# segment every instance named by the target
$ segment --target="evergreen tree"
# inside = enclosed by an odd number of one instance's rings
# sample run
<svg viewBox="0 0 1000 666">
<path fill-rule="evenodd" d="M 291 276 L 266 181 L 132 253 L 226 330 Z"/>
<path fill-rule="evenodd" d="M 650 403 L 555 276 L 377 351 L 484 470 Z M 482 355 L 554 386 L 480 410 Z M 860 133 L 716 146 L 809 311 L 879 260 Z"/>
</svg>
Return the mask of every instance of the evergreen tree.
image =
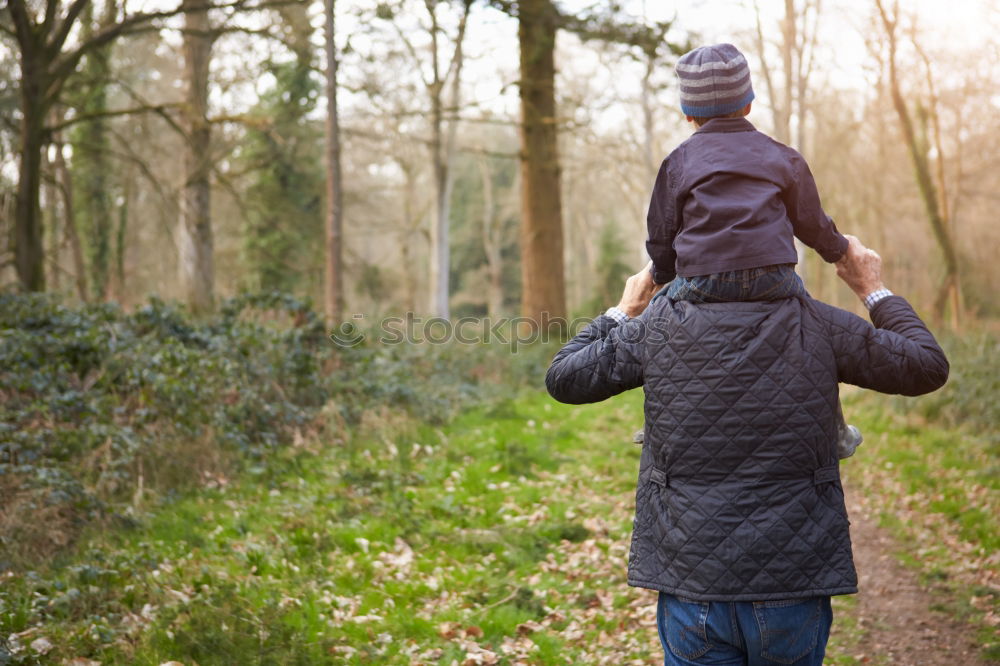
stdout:
<svg viewBox="0 0 1000 666">
<path fill-rule="evenodd" d="M 112 213 L 112 179 L 109 161 L 110 147 L 106 119 L 100 116 L 108 112 L 109 46 L 92 50 L 83 57 L 78 77 L 73 81 L 67 96 L 78 117 L 97 116 L 74 125 L 70 134 L 72 153 L 71 167 L 74 211 L 73 216 L 77 223 L 84 251 L 89 289 L 89 299 L 101 302 L 107 295 L 110 266 L 111 231 L 114 217 Z M 87 4 L 80 19 L 83 33 L 89 39 L 96 28 L 93 5 Z M 109 13 L 114 5 L 109 4 Z"/>
<path fill-rule="evenodd" d="M 255 176 L 247 192 L 248 211 L 243 243 L 248 272 L 247 286 L 256 289 L 293 290 L 304 286 L 309 293 L 318 292 L 323 263 L 322 246 L 317 240 L 323 237 L 323 215 L 322 198 L 324 175 L 322 164 L 323 138 L 321 128 L 308 119 L 316 106 L 320 91 L 319 82 L 314 79 L 309 65 L 301 57 L 289 62 L 272 64 L 271 71 L 276 81 L 274 87 L 264 94 L 251 114 L 258 120 L 248 132 L 243 157 Z"/>
</svg>

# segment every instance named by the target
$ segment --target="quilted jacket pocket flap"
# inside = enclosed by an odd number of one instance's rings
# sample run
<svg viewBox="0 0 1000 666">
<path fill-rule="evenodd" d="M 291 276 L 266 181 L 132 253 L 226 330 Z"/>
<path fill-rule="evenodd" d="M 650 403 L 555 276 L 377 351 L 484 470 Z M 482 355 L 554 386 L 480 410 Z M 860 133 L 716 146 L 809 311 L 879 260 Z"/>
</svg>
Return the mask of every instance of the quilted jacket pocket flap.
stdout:
<svg viewBox="0 0 1000 666">
<path fill-rule="evenodd" d="M 814 473 L 814 485 L 820 485 L 825 483 L 829 483 L 837 481 L 839 477 L 839 469 L 838 464 L 818 468 Z"/>
<path fill-rule="evenodd" d="M 653 467 L 650 473 L 650 480 L 654 483 L 663 487 L 667 487 L 667 475 L 663 470 Z"/>
</svg>

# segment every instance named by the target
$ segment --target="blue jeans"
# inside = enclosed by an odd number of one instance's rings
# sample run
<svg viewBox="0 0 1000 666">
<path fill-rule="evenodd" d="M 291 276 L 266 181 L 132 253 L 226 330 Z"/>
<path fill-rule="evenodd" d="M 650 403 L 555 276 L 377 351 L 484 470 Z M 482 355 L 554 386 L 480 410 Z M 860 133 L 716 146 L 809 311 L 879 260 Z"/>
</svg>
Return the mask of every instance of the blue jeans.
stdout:
<svg viewBox="0 0 1000 666">
<path fill-rule="evenodd" d="M 657 607 L 657 627 L 665 655 L 664 666 L 689 665 L 743 666 L 770 665 L 821 666 L 832 623 L 832 613 L 830 597 L 753 602 L 696 602 L 660 592 Z"/>
<path fill-rule="evenodd" d="M 798 295 L 806 295 L 804 285 L 794 269 L 794 264 L 781 264 L 686 278 L 678 276 L 664 289 L 659 292 L 674 300 L 688 301 L 698 303 L 709 303 L 739 301 L 772 301 Z"/>
</svg>

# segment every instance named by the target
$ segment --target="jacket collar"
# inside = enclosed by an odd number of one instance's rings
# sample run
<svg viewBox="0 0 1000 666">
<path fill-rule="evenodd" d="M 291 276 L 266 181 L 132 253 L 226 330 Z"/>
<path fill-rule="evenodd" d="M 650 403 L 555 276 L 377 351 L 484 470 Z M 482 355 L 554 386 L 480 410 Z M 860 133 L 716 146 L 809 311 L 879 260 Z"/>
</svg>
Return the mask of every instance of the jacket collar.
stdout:
<svg viewBox="0 0 1000 666">
<path fill-rule="evenodd" d="M 737 118 L 711 118 L 694 133 L 715 133 L 736 132 L 755 131 L 756 129 L 744 116 Z"/>
</svg>

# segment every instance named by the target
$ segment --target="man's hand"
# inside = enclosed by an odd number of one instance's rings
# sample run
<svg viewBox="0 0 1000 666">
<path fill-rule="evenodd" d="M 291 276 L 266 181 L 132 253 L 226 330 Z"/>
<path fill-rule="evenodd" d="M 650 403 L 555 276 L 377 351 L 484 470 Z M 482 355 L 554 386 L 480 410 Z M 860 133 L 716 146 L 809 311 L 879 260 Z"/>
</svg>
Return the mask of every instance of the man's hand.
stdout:
<svg viewBox="0 0 1000 666">
<path fill-rule="evenodd" d="M 631 318 L 640 315 L 645 309 L 654 295 L 664 286 L 654 282 L 650 271 L 652 260 L 638 273 L 631 276 L 627 279 L 624 291 L 621 300 L 617 306 L 621 310 Z"/>
<path fill-rule="evenodd" d="M 855 236 L 845 235 L 850 243 L 845 254 L 835 265 L 838 276 L 847 284 L 862 301 L 868 295 L 875 291 L 884 287 L 881 277 L 881 257 L 873 250 L 866 248 Z"/>
</svg>

